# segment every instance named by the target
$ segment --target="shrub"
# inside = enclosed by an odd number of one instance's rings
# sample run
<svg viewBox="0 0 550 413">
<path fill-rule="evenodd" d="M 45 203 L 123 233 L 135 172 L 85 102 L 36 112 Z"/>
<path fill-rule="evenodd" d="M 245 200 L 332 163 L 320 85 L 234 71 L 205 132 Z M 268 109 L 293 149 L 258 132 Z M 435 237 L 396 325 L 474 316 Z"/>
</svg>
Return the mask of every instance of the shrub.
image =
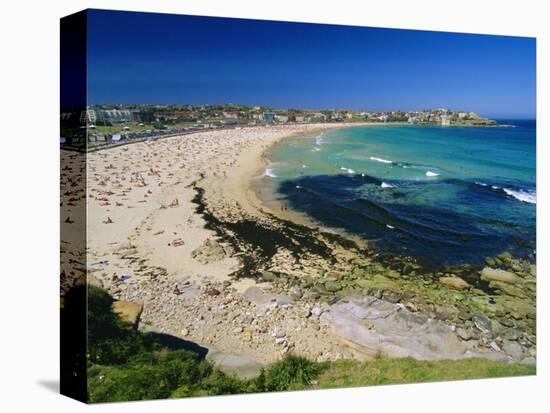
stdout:
<svg viewBox="0 0 550 413">
<path fill-rule="evenodd" d="M 93 363 L 102 364 L 121 364 L 126 363 L 131 356 L 137 354 L 147 351 L 151 351 L 161 349 L 150 334 L 141 333 L 130 328 L 128 324 L 123 322 L 117 315 L 112 312 L 111 307 L 113 300 L 106 292 L 93 286 L 88 286 L 88 305 L 87 309 L 88 323 L 88 360 Z"/>
<path fill-rule="evenodd" d="M 301 389 L 311 385 L 314 380 L 323 369 L 322 365 L 294 355 L 289 355 L 266 370 L 263 370 L 257 379 L 256 384 L 258 391 L 281 391 L 295 389 Z"/>
</svg>

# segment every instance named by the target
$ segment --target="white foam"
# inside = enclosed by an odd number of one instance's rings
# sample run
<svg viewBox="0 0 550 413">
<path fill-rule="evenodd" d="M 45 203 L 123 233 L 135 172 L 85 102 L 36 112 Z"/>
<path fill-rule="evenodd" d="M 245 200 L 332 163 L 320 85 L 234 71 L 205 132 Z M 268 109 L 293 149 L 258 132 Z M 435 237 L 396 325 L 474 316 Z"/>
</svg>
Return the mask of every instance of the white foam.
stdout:
<svg viewBox="0 0 550 413">
<path fill-rule="evenodd" d="M 536 204 L 536 193 L 532 193 L 521 191 L 516 191 L 505 188 L 501 188 L 507 195 L 511 196 L 519 201 L 534 204 Z"/>
<path fill-rule="evenodd" d="M 264 175 L 269 177 L 276 178 L 277 176 L 273 171 L 273 169 L 271 168 L 266 168 Z"/>
<path fill-rule="evenodd" d="M 301 189 L 301 186 L 300 185 L 296 185 L 296 189 Z"/>
<path fill-rule="evenodd" d="M 339 169 L 345 171 L 350 174 L 354 174 L 356 172 L 353 169 L 344 167 L 342 167 Z"/>
<path fill-rule="evenodd" d="M 303 168 L 307 168 L 307 165 L 303 164 L 302 167 Z"/>
<path fill-rule="evenodd" d="M 388 160 L 380 158 L 374 157 L 370 157 L 369 159 L 379 162 L 389 164 L 394 163 L 390 160 Z"/>
<path fill-rule="evenodd" d="M 322 133 L 317 136 L 316 137 L 316 145 L 319 146 L 323 144 L 324 143 L 322 137 L 323 133 Z"/>
<path fill-rule="evenodd" d="M 431 171 L 427 171 L 426 174 L 426 176 L 430 177 L 434 177 L 439 176 L 439 174 Z"/>
<path fill-rule="evenodd" d="M 488 184 L 481 182 L 475 182 L 475 184 L 485 187 L 489 186 L 488 185 Z"/>
<path fill-rule="evenodd" d="M 395 227 L 388 224 L 386 224 L 386 227 L 390 229 L 395 229 Z"/>
<path fill-rule="evenodd" d="M 382 188 L 394 188 L 394 186 L 385 182 L 382 182 L 381 185 Z"/>
</svg>

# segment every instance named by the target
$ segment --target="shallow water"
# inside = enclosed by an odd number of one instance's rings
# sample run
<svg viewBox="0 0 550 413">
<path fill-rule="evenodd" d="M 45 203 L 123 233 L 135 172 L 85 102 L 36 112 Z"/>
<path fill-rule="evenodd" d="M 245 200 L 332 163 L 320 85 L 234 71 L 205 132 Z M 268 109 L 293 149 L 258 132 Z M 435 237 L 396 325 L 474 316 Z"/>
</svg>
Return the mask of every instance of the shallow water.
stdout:
<svg viewBox="0 0 550 413">
<path fill-rule="evenodd" d="M 275 146 L 270 155 L 271 162 L 261 178 L 261 185 L 275 192 L 277 201 L 296 211 L 305 213 L 323 225 L 344 230 L 370 240 L 383 251 L 420 257 L 437 264 L 475 263 L 506 250 L 521 256 L 534 252 L 536 236 L 536 129 L 534 121 L 505 121 L 515 127 L 461 127 L 375 126 L 346 128 L 303 137 L 290 138 Z"/>
</svg>

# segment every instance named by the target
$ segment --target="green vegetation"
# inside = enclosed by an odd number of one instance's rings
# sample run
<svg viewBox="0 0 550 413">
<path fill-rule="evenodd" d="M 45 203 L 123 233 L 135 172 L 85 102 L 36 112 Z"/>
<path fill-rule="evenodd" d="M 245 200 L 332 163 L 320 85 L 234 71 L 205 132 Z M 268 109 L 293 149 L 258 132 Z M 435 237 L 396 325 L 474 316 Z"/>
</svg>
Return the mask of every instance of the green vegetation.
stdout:
<svg viewBox="0 0 550 413">
<path fill-rule="evenodd" d="M 395 384 L 457 380 L 532 375 L 536 373 L 535 367 L 524 365 L 493 361 L 481 358 L 475 358 L 458 360 L 421 361 L 410 358 L 390 359 L 384 358 L 380 358 L 362 363 L 347 360 L 333 362 L 318 378 L 317 388 L 354 387 L 387 384 Z"/>
<path fill-rule="evenodd" d="M 161 346 L 156 342 L 151 334 L 142 333 L 131 328 L 128 324 L 124 322 L 112 311 L 111 307 L 113 300 L 107 293 L 96 287 L 88 286 L 88 344 L 87 359 L 90 363 L 104 365 L 124 364 L 130 361 L 134 356 L 161 350 Z"/>
<path fill-rule="evenodd" d="M 257 391 L 280 391 L 305 389 L 314 384 L 316 377 L 329 366 L 326 364 L 314 363 L 304 358 L 290 355 L 280 361 L 274 364 L 269 368 L 261 371 L 259 376 L 255 381 L 254 386 Z"/>
<path fill-rule="evenodd" d="M 191 351 L 164 347 L 158 337 L 153 334 L 140 332 L 133 329 L 112 312 L 111 307 L 113 300 L 107 293 L 91 285 L 88 289 L 88 400 L 93 403 L 98 402 L 141 400 L 149 399 L 239 393 L 257 390 L 250 387 L 253 383 L 228 376 L 215 368 L 208 361 L 202 360 L 198 354 Z"/>
<path fill-rule="evenodd" d="M 340 361 L 328 363 L 316 363 L 301 357 L 290 355 L 266 369 L 262 370 L 256 379 L 245 380 L 223 373 L 195 352 L 163 346 L 160 339 L 155 335 L 134 330 L 111 311 L 112 298 L 103 290 L 89 286 L 88 291 L 88 401 L 92 403 L 245 393 L 386 384 L 512 376 L 535 374 L 535 367 L 495 362 L 483 359 L 472 359 L 456 361 L 419 361 L 412 359 L 378 359 L 362 363 L 351 361 Z"/>
<path fill-rule="evenodd" d="M 96 123 L 95 128 L 89 130 L 89 132 L 101 135 L 111 135 L 121 133 L 123 134 L 127 132 L 142 132 L 150 130 L 151 131 L 161 129 L 167 129 L 166 125 L 170 125 L 170 128 L 182 128 L 194 126 L 196 122 L 182 121 L 177 122 L 173 121 L 165 121 L 163 122 L 154 122 L 143 124 L 130 123 L 114 124 L 104 124 Z"/>
</svg>

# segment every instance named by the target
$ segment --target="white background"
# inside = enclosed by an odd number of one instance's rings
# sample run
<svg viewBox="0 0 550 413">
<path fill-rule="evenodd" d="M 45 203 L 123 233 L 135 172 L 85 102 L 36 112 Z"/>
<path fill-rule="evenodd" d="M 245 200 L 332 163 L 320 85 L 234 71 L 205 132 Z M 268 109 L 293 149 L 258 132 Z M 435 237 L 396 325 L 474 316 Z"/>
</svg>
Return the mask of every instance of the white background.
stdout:
<svg viewBox="0 0 550 413">
<path fill-rule="evenodd" d="M 85 406 L 57 394 L 58 358 L 58 199 L 59 155 L 58 151 L 59 55 L 59 18 L 88 7 L 297 21 L 531 36 L 537 36 L 538 64 L 538 205 L 538 340 L 538 377 L 318 391 L 101 405 L 87 408 L 100 412 L 129 411 L 136 412 L 211 411 L 250 411 L 273 412 L 358 410 L 362 411 L 483 412 L 521 412 L 546 411 L 550 386 L 548 367 L 548 304 L 548 250 L 549 230 L 544 212 L 548 213 L 548 191 L 545 187 L 549 169 L 542 160 L 550 156 L 544 133 L 548 116 L 548 80 L 542 77 L 543 71 L 550 74 L 548 20 L 550 13 L 544 9 L 544 1 L 423 1 L 318 1 L 164 0 L 57 0 L 43 1 L 3 0 L 0 15 L 0 102 L 0 262 L 0 409 L 5 412 L 24 411 L 80 412 Z"/>
</svg>

